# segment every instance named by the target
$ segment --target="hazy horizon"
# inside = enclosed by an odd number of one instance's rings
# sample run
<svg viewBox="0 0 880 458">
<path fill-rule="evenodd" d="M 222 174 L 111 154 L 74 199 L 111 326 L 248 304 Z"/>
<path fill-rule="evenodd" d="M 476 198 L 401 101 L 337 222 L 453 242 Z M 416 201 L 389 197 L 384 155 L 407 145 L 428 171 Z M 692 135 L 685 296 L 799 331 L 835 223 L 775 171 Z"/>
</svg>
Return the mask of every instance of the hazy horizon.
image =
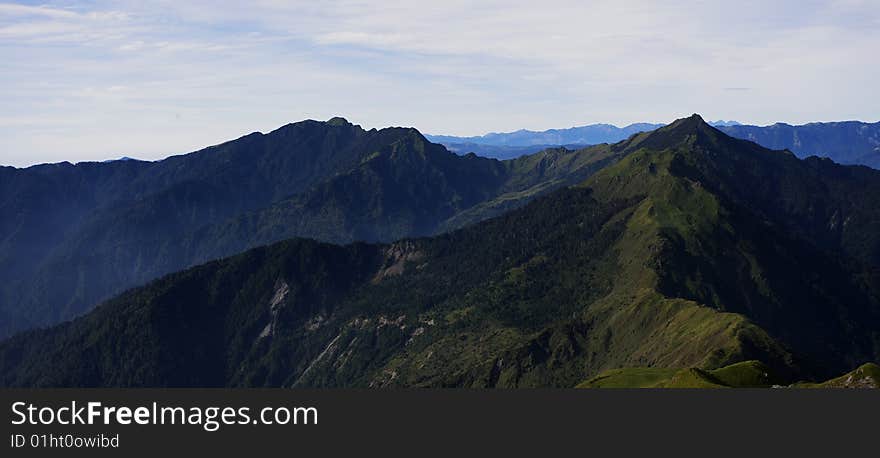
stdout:
<svg viewBox="0 0 880 458">
<path fill-rule="evenodd" d="M 871 57 L 880 46 L 880 10 L 873 1 L 827 0 L 764 2 L 668 2 L 662 5 L 650 1 L 449 2 L 427 5 L 404 1 L 320 3 L 261 0 L 242 5 L 237 2 L 93 1 L 0 2 L 0 96 L 5 101 L 0 112 L 0 164 L 20 167 L 38 163 L 97 161 L 127 156 L 150 160 L 193 151 L 256 131 L 267 132 L 294 121 L 342 116 L 365 127 L 412 126 L 429 135 L 471 136 L 524 129 L 539 131 L 600 123 L 622 126 L 640 122 L 665 123 L 698 112 L 707 120 L 725 119 L 756 125 L 857 120 L 876 123 L 880 95 L 871 89 L 880 75 L 880 65 Z"/>
<path fill-rule="evenodd" d="M 516 129 L 500 132 L 486 132 L 474 135 L 459 135 L 443 133 L 427 132 L 415 126 L 400 125 L 394 126 L 365 126 L 345 116 L 332 116 L 326 119 L 315 119 L 311 118 L 293 121 L 265 130 L 248 132 L 219 140 L 213 143 L 206 144 L 188 151 L 163 152 L 146 152 L 140 156 L 135 153 L 130 154 L 123 152 L 116 154 L 112 154 L 104 158 L 90 159 L 62 159 L 51 161 L 29 163 L 20 165 L 0 163 L 0 166 L 9 166 L 19 168 L 25 168 L 36 165 L 54 164 L 67 162 L 71 163 L 106 162 L 123 159 L 129 159 L 152 162 L 166 159 L 170 157 L 192 153 L 255 133 L 267 134 L 288 124 L 305 121 L 326 121 L 334 117 L 341 117 L 353 124 L 358 125 L 367 130 L 374 128 L 379 129 L 390 127 L 414 127 L 426 136 L 477 137 L 495 134 L 506 134 L 523 131 L 543 132 L 549 130 L 559 130 L 570 129 L 595 125 L 609 125 L 619 128 L 623 128 L 638 124 L 668 124 L 685 116 L 662 122 L 638 122 L 621 125 L 601 122 L 550 128 L 541 130 L 525 128 Z M 696 112 L 708 123 L 723 122 L 735 122 L 745 125 L 755 125 L 761 127 L 769 126 L 778 123 L 773 123 L 764 125 L 745 123 L 732 119 L 710 119 Z M 812 121 L 804 124 L 815 123 L 856 122 L 875 123 L 870 121 L 858 120 L 832 120 L 828 121 Z M 798 126 L 803 124 L 792 124 Z"/>
</svg>

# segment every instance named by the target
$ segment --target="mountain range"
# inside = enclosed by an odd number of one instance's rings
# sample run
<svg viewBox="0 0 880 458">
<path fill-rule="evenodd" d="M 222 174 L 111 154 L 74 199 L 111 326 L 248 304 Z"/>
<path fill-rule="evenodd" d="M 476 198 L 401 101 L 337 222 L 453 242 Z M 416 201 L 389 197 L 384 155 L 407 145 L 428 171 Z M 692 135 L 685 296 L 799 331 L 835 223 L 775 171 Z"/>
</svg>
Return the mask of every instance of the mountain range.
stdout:
<svg viewBox="0 0 880 458">
<path fill-rule="evenodd" d="M 860 164 L 880 169 L 880 122 L 872 124 L 854 121 L 846 122 L 812 123 L 796 126 L 780 123 L 762 127 L 743 125 L 724 127 L 720 129 L 729 135 L 753 141 L 770 148 L 779 149 L 788 149 L 794 152 L 800 157 L 814 156 L 827 157 L 841 164 Z"/>
<path fill-rule="evenodd" d="M 620 155 L 607 145 L 573 151 L 557 148 L 507 161 L 451 153 L 442 146 L 428 142 L 415 128 L 364 129 L 338 117 L 325 122 L 305 121 L 287 125 L 267 134 L 255 133 L 203 150 L 154 162 L 132 160 L 92 163 L 39 165 L 23 169 L 0 167 L 0 303 L 0 338 L 25 329 L 55 324 L 78 315 L 118 293 L 166 274 L 252 248 L 293 237 L 307 237 L 334 243 L 390 241 L 439 233 L 499 214 L 544 193 L 582 180 Z"/>
<path fill-rule="evenodd" d="M 615 143 L 578 151 L 554 150 L 508 162 L 454 155 L 411 130 L 363 131 L 340 120 L 295 126 L 314 130 L 300 144 L 351 146 L 320 151 L 339 160 L 306 159 L 300 149 L 288 153 L 309 170 L 331 169 L 329 181 L 278 180 L 274 186 L 249 188 L 213 177 L 244 176 L 231 144 L 213 151 L 218 163 L 197 181 L 174 182 L 185 169 L 171 165 L 141 176 L 143 164 L 121 163 L 97 181 L 117 195 L 141 195 L 123 206 L 123 222 L 139 221 L 153 235 L 152 220 L 173 210 L 180 228 L 196 217 L 219 221 L 221 231 L 209 226 L 194 239 L 253 233 L 273 214 L 294 227 L 344 229 L 334 242 L 350 240 L 360 226 L 348 222 L 350 213 L 385 223 L 391 243 L 334 244 L 297 237 L 177 272 L 115 296 L 84 316 L 50 328 L 22 333 L 0 343 L 0 386 L 568 387 L 598 385 L 597 379 L 630 380 L 649 378 L 664 386 L 679 386 L 683 377 L 720 386 L 780 385 L 825 380 L 847 372 L 874 378 L 880 355 L 880 172 L 768 148 L 724 134 L 695 115 Z M 242 150 L 250 162 L 266 157 L 267 143 L 298 138 L 282 129 L 272 134 L 246 137 L 259 145 Z M 146 191 L 142 176 L 190 191 L 162 200 Z M 362 193 L 378 189 L 402 190 L 418 204 L 410 207 Z M 416 170 L 448 204 L 425 207 L 436 200 L 403 176 Z M 271 197 L 261 211 L 249 193 L 277 196 L 283 210 L 274 210 Z M 284 162 L 269 162 L 259 181 L 283 172 Z M 221 198 L 241 201 L 233 210 L 219 204 Z M 243 221 L 233 215 L 240 207 L 251 211 Z M 107 243 L 108 250 L 126 250 L 126 243 Z M 419 219 L 422 207 L 440 217 Z M 54 205 L 33 191 L 34 203 Z M 344 171 L 332 166 L 349 157 Z M 637 367 L 667 371 L 634 373 Z M 296 223 L 322 216 L 318 223 Z M 163 246 L 147 243 L 144 252 Z M 383 188 L 384 180 L 399 187 Z"/>
<path fill-rule="evenodd" d="M 841 164 L 858 164 L 880 169 L 880 123 L 868 123 L 853 121 L 841 122 L 811 123 L 797 126 L 781 123 L 765 126 L 744 125 L 734 121 L 719 121 L 708 123 L 731 136 L 752 141 L 771 149 L 788 149 L 801 158 L 812 156 L 827 157 Z M 621 128 L 606 124 L 596 124 L 565 129 L 552 129 L 540 132 L 525 130 L 507 133 L 493 133 L 476 137 L 459 137 L 439 135 L 427 135 L 428 140 L 443 144 L 452 151 L 462 153 L 473 152 L 482 156 L 506 159 L 535 152 L 541 149 L 558 145 L 580 146 L 621 141 L 638 132 L 649 131 L 659 128 L 662 124 L 638 123 Z"/>
<path fill-rule="evenodd" d="M 482 157 L 493 158 L 501 160 L 515 159 L 521 156 L 533 154 L 549 149 L 562 148 L 573 150 L 577 150 L 585 148 L 590 144 L 565 144 L 561 145 L 549 144 L 540 144 L 520 146 L 491 145 L 487 144 L 468 143 L 445 143 L 444 146 L 450 151 L 461 155 L 472 153 Z"/>
<path fill-rule="evenodd" d="M 482 136 L 460 137 L 441 135 L 429 135 L 425 136 L 432 142 L 444 144 L 465 144 L 469 143 L 481 145 L 504 146 L 521 146 L 613 143 L 623 140 L 636 133 L 653 130 L 663 126 L 663 124 L 635 123 L 621 128 L 610 124 L 593 124 L 584 126 L 561 129 L 553 129 L 542 131 L 534 131 L 522 129 L 514 132 L 504 133 L 490 133 Z"/>
</svg>

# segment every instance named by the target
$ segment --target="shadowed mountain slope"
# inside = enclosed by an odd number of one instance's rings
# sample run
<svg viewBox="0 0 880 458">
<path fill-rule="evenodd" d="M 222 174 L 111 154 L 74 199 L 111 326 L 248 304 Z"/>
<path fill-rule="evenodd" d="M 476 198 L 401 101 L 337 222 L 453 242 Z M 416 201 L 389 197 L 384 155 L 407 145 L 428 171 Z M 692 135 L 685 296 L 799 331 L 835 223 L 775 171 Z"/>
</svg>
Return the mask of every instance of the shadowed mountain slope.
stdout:
<svg viewBox="0 0 880 458">
<path fill-rule="evenodd" d="M 458 156 L 426 140 L 414 129 L 400 127 L 366 131 L 338 117 L 327 122 L 307 121 L 291 124 L 265 135 L 256 133 L 193 153 L 156 162 L 129 161 L 44 165 L 24 169 L 0 168 L 0 317 L 0 335 L 70 319 L 115 294 L 168 273 L 251 248 L 297 236 L 339 243 L 358 241 L 390 241 L 405 237 L 428 235 L 490 217 L 523 204 L 534 196 L 581 180 L 619 156 L 606 145 L 578 151 L 558 149 L 504 162 L 470 155 Z"/>
</svg>

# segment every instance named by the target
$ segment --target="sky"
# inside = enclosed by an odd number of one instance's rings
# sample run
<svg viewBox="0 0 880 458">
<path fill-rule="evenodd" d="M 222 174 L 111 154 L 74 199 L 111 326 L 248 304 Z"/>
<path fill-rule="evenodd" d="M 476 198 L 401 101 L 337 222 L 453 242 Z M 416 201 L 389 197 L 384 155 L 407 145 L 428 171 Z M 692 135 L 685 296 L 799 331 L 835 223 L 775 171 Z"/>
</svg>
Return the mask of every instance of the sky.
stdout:
<svg viewBox="0 0 880 458">
<path fill-rule="evenodd" d="M 154 159 L 195 150 L 256 131 L 267 132 L 294 121 L 342 116 L 365 127 L 412 126 L 430 134 L 473 135 L 524 128 L 538 130 L 599 123 L 667 122 L 696 112 L 708 119 L 731 119 L 750 124 L 844 120 L 878 121 L 880 102 L 880 0 L 686 1 L 625 0 L 595 1 L 331 1 L 225 0 L 51 1 L 4 3 L 0 0 L 0 164 L 20 167 L 43 162 L 101 160 L 126 156 Z"/>
</svg>

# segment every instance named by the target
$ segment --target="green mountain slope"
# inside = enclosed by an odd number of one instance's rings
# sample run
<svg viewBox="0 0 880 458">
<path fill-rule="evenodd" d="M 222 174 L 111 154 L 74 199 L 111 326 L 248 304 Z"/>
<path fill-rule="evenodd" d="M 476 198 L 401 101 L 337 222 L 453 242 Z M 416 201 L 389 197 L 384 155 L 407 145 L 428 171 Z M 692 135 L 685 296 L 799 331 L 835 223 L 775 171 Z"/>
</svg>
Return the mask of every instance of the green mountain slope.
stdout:
<svg viewBox="0 0 880 458">
<path fill-rule="evenodd" d="M 806 172 L 812 165 L 783 152 L 771 151 L 725 136 L 695 116 L 607 148 L 624 157 L 574 187 L 560 189 L 496 218 L 437 237 L 404 240 L 388 245 L 358 244 L 339 247 L 306 240 L 287 241 L 171 275 L 109 301 L 85 317 L 51 329 L 17 336 L 0 344 L 0 384 L 10 386 L 434 386 L 478 387 L 573 386 L 613 368 L 638 367 L 677 369 L 692 368 L 688 380 L 708 374 L 725 384 L 753 382 L 753 372 L 716 369 L 755 359 L 782 383 L 825 379 L 880 357 L 880 287 L 871 256 L 846 255 L 841 241 L 816 237 L 810 226 L 791 225 L 788 212 L 768 212 L 765 202 L 726 181 L 727 173 L 748 176 L 740 167 L 750 164 L 771 168 L 783 182 L 801 183 L 801 201 L 852 200 L 855 212 L 861 197 L 836 194 L 848 185 L 846 167 L 829 165 L 836 187 L 819 188 Z M 877 174 L 862 176 L 862 183 L 880 180 Z M 873 212 L 854 213 L 870 221 Z"/>
<path fill-rule="evenodd" d="M 51 324 L 79 315 L 98 302 L 124 290 L 177 270 L 296 236 L 340 243 L 356 241 L 390 241 L 405 237 L 428 235 L 484 219 L 520 205 L 537 195 L 579 181 L 619 156 L 606 145 L 580 151 L 556 150 L 509 162 L 452 154 L 439 145 L 429 143 L 415 129 L 393 128 L 366 131 L 338 117 L 327 122 L 306 121 L 288 125 L 265 135 L 257 133 L 198 152 L 153 163 L 134 161 L 39 166 L 26 169 L 0 169 L 0 304 L 1 313 L 11 318 L 0 323 L 0 336 L 29 327 Z"/>
<path fill-rule="evenodd" d="M 0 349 L 4 385 L 235 386 L 571 386 L 584 377 L 583 365 L 598 368 L 640 362 L 648 364 L 700 364 L 709 359 L 730 359 L 745 349 L 770 347 L 751 356 L 768 359 L 785 354 L 761 331 L 739 316 L 719 313 L 687 301 L 666 299 L 646 290 L 631 304 L 613 291 L 618 260 L 613 247 L 621 242 L 629 214 L 624 204 L 604 208 L 585 190 L 566 190 L 503 217 L 440 238 L 402 242 L 390 246 L 360 245 L 341 247 L 304 240 L 285 242 L 176 274 L 120 296 L 72 323 L 11 338 Z M 705 348 L 723 348 L 722 355 L 709 356 Z"/>
<path fill-rule="evenodd" d="M 831 366 L 839 372 L 876 358 L 878 343 L 878 293 L 875 225 L 880 218 L 872 202 L 877 196 L 854 192 L 877 185 L 877 173 L 864 168 L 854 168 L 865 184 L 850 180 L 849 168 L 828 165 L 839 179 L 824 187 L 827 176 L 811 174 L 811 163 L 798 160 L 790 154 L 766 150 L 754 144 L 728 137 L 695 116 L 675 123 L 648 136 L 639 144 L 645 148 L 595 176 L 589 183 L 597 192 L 610 196 L 645 195 L 638 218 L 652 238 L 645 242 L 658 252 L 658 289 L 667 296 L 686 298 L 719 310 L 744 314 L 809 359 L 811 368 L 826 377 Z M 861 218 L 865 223 L 844 234 L 867 241 L 868 249 L 853 253 L 851 258 L 833 254 L 848 251 L 845 238 L 830 239 L 826 233 L 837 230 L 832 223 L 821 227 L 823 214 L 815 209 L 825 202 L 839 202 L 849 207 L 848 218 Z M 816 219 L 794 223 L 802 208 L 810 208 Z"/>
</svg>

